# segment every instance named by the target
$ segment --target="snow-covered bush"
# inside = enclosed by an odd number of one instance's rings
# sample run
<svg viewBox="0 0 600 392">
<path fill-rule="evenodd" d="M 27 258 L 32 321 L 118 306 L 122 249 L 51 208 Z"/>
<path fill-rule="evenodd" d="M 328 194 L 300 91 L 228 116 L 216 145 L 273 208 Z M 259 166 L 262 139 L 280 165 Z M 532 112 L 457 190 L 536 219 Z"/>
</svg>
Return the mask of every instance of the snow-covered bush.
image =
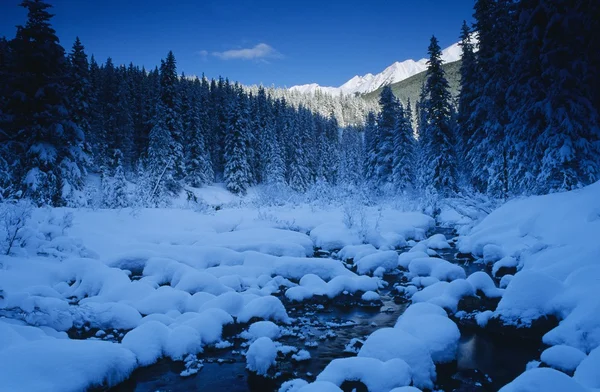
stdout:
<svg viewBox="0 0 600 392">
<path fill-rule="evenodd" d="M 33 210 L 33 205 L 28 201 L 23 200 L 13 203 L 6 203 L 0 204 L 0 252 L 8 256 L 14 249 L 24 246 L 26 239 L 26 232 L 25 228 Z"/>
</svg>

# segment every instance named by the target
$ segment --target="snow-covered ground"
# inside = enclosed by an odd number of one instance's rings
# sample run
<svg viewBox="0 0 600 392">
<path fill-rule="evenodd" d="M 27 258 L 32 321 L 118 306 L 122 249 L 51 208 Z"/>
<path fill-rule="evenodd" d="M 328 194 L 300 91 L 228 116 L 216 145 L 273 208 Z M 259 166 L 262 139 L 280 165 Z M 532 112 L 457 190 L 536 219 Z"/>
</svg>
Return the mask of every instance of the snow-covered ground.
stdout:
<svg viewBox="0 0 600 392">
<path fill-rule="evenodd" d="M 376 329 L 355 352 L 358 356 L 333 360 L 313 381 L 297 379 L 282 384 L 281 391 L 338 391 L 343 381 L 361 381 L 372 391 L 411 391 L 436 388 L 437 365 L 455 361 L 460 332 L 455 321 L 467 316 L 460 306 L 461 298 L 478 296 L 499 300 L 497 308 L 471 314 L 482 328 L 491 320 L 524 328 L 542 317 L 555 315 L 561 323 L 542 337 L 548 347 L 539 358 L 546 368 L 532 366 L 503 390 L 508 391 L 591 391 L 600 385 L 600 182 L 578 191 L 514 200 L 497 209 L 477 224 L 465 215 L 465 204 L 445 203 L 437 224 L 460 225 L 459 252 L 472 253 L 496 274 L 516 267 L 517 273 L 503 276 L 500 284 L 483 271 L 467 275 L 464 269 L 439 257 L 451 248 L 451 240 L 440 234 L 427 236 L 436 223 L 430 216 L 389 207 L 335 205 L 322 203 L 273 206 L 244 203 L 216 186 L 198 192 L 206 208 L 139 209 L 109 210 L 35 209 L 8 255 L 0 256 L 0 390 L 41 391 L 76 391 L 99 385 L 113 386 L 128 378 L 134 369 L 151 364 L 164 357 L 190 364 L 184 375 L 194 374 L 201 366 L 197 360 L 207 348 L 228 346 L 222 331 L 233 324 L 241 325 L 240 337 L 247 341 L 245 352 L 247 370 L 267 376 L 282 352 L 291 353 L 293 362 L 311 361 L 309 345 L 301 350 L 278 341 L 296 321 L 287 311 L 284 302 L 301 303 L 314 297 L 334 299 L 342 295 L 355 295 L 364 302 L 377 301 L 389 273 L 401 273 L 408 283 L 394 287 L 412 303 L 392 327 Z M 395 249 L 409 250 L 398 256 Z"/>
</svg>

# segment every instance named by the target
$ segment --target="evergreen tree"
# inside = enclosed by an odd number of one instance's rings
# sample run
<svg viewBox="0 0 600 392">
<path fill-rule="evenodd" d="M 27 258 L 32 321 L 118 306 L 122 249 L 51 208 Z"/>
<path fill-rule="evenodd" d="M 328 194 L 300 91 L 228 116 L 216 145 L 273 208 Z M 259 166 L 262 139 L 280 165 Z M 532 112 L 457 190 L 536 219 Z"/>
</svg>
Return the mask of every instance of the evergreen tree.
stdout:
<svg viewBox="0 0 600 392">
<path fill-rule="evenodd" d="M 536 191 L 543 193 L 571 190 L 593 182 L 600 178 L 600 137 L 598 113 L 592 103 L 592 93 L 586 83 L 587 62 L 585 20 L 587 15 L 575 8 L 573 3 L 561 0 L 541 0 L 539 6 L 546 14 L 546 18 L 539 18 L 538 21 L 548 20 L 545 26 L 536 25 L 544 34 L 539 57 L 544 95 L 541 105 L 544 109 L 545 120 L 536 147 L 541 162 Z M 578 40 L 574 40 L 570 37 L 582 37 Z"/>
<path fill-rule="evenodd" d="M 414 158 L 413 154 L 415 143 L 413 135 L 413 131 L 407 116 L 401 103 L 398 103 L 394 132 L 394 152 L 393 157 L 392 180 L 396 189 L 401 190 L 405 190 L 412 186 L 413 182 L 413 172 Z"/>
<path fill-rule="evenodd" d="M 458 98 L 458 110 L 456 119 L 458 128 L 457 149 L 459 160 L 464 171 L 470 176 L 471 169 L 468 165 L 468 161 L 467 156 L 469 139 L 474 135 L 473 125 L 470 119 L 474 111 L 473 104 L 475 100 L 477 92 L 477 87 L 475 79 L 477 76 L 477 65 L 472 36 L 472 31 L 464 20 L 460 36 L 460 46 L 462 50 L 460 72 L 460 90 Z"/>
<path fill-rule="evenodd" d="M 173 162 L 173 178 L 177 181 L 182 180 L 185 176 L 186 172 L 183 145 L 183 132 L 180 115 L 181 98 L 179 94 L 178 81 L 175 58 L 172 51 L 169 51 L 166 59 L 161 62 L 160 74 L 161 100 L 162 109 L 164 117 L 163 119 L 165 126 L 171 135 L 171 154 Z"/>
<path fill-rule="evenodd" d="M 376 121 L 376 117 L 373 112 L 369 112 L 366 118 L 364 132 L 365 155 L 364 170 L 365 177 L 368 181 L 372 182 L 376 181 L 377 175 L 377 158 L 379 154 L 379 140 L 378 129 Z"/>
<path fill-rule="evenodd" d="M 248 161 L 248 152 L 249 134 L 250 130 L 248 121 L 249 109 L 246 95 L 239 89 L 236 93 L 236 97 L 230 101 L 229 111 L 228 109 L 229 116 L 225 141 L 224 158 L 225 163 L 224 172 L 224 178 L 227 189 L 236 194 L 244 194 L 251 183 L 251 173 Z"/>
<path fill-rule="evenodd" d="M 205 133 L 207 132 L 206 111 L 206 98 L 203 94 L 202 87 L 200 81 L 196 78 L 191 89 L 187 90 L 187 96 L 183 106 L 184 128 L 184 132 L 188 139 L 186 144 L 187 148 L 186 167 L 188 172 L 187 177 L 187 182 L 194 187 L 198 187 L 212 183 L 214 175 L 208 149 L 205 142 Z"/>
<path fill-rule="evenodd" d="M 431 184 L 440 195 L 448 195 L 457 190 L 456 180 L 457 162 L 456 163 L 454 132 L 451 118 L 452 110 L 448 83 L 445 77 L 445 73 L 442 67 L 441 52 L 437 39 L 433 35 L 428 50 L 429 56 L 425 87 L 426 101 L 422 107 L 424 123 L 421 132 L 421 139 L 425 169 L 425 178 L 426 184 Z"/>
<path fill-rule="evenodd" d="M 47 10 L 51 5 L 38 0 L 25 0 L 20 5 L 28 10 L 28 20 L 25 26 L 18 26 L 16 37 L 10 43 L 12 55 L 11 68 L 11 89 L 16 92 L 8 104 L 14 134 L 25 152 L 18 171 L 21 175 L 21 187 L 24 195 L 30 197 L 38 204 L 68 205 L 82 202 L 78 193 L 82 188 L 85 172 L 84 166 L 86 155 L 83 150 L 84 134 L 79 126 L 71 118 L 67 84 L 68 78 L 68 70 L 64 51 L 50 23 L 51 15 Z"/>
<path fill-rule="evenodd" d="M 378 138 L 376 178 L 378 186 L 385 186 L 392 183 L 392 174 L 393 170 L 395 129 L 398 116 L 398 107 L 399 103 L 392 91 L 391 87 L 387 85 L 382 90 L 380 94 L 379 102 L 381 110 L 377 118 Z"/>
</svg>

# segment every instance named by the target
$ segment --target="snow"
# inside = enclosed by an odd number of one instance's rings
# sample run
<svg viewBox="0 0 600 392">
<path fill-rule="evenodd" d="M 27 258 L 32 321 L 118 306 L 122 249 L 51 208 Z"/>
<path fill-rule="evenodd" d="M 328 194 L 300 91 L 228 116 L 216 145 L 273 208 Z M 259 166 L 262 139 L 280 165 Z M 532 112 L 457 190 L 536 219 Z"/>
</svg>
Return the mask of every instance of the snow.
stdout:
<svg viewBox="0 0 600 392">
<path fill-rule="evenodd" d="M 505 321 L 517 323 L 520 325 L 528 325 L 534 320 L 553 313 L 552 304 L 552 299 L 564 290 L 564 284 L 557 279 L 542 273 L 530 270 L 526 270 L 516 274 L 506 289 L 505 293 L 497 307 L 496 314 Z"/>
<path fill-rule="evenodd" d="M 293 86 L 288 89 L 291 91 L 295 91 L 306 94 L 313 94 L 318 91 L 334 96 L 345 95 L 350 95 L 368 93 L 386 85 L 399 82 L 419 73 L 424 72 L 427 68 L 427 59 L 422 59 L 417 61 L 409 59 L 401 62 L 395 62 L 380 73 L 375 75 L 368 73 L 362 76 L 356 75 L 343 84 L 339 87 L 329 87 L 321 86 L 315 83 Z M 441 57 L 443 62 L 454 62 L 461 58 L 462 51 L 457 42 L 443 50 Z"/>
<path fill-rule="evenodd" d="M 409 385 L 411 381 L 411 368 L 404 360 L 396 358 L 383 362 L 376 358 L 360 357 L 335 359 L 329 363 L 326 367 L 317 377 L 317 381 L 328 381 L 340 387 L 344 381 L 362 381 L 370 392 L 387 392 L 396 387 Z"/>
<path fill-rule="evenodd" d="M 362 300 L 365 301 L 377 301 L 381 298 L 379 294 L 373 291 L 366 291 L 361 297 Z"/>
<path fill-rule="evenodd" d="M 418 339 L 428 347 L 432 360 L 436 363 L 445 363 L 450 362 L 456 358 L 456 354 L 460 337 L 460 331 L 454 322 L 447 317 L 445 311 L 437 306 L 429 304 L 416 304 L 410 306 L 404 314 L 400 316 L 394 328 L 398 328 L 410 334 Z"/>
<path fill-rule="evenodd" d="M 280 325 L 293 323 L 277 295 L 286 295 L 284 301 L 302 301 L 318 296 L 332 299 L 344 293 L 358 295 L 365 301 L 380 301 L 379 292 L 388 285 L 380 276 L 401 267 L 411 284 L 389 288 L 405 294 L 413 301 L 393 328 L 380 328 L 367 337 L 356 358 L 332 366 L 328 381 L 289 383 L 290 390 L 339 390 L 338 377 L 354 377 L 387 391 L 401 385 L 386 385 L 402 372 L 380 370 L 391 360 L 408 365 L 414 387 L 432 389 L 436 377 L 435 364 L 454 360 L 459 331 L 445 312 L 456 312 L 460 298 L 478 293 L 501 300 L 496 310 L 473 315 L 482 328 L 492 316 L 509 324 L 525 326 L 541 316 L 556 315 L 561 323 L 542 338 L 549 348 L 542 353 L 541 360 L 553 368 L 576 374 L 573 379 L 548 369 L 530 369 L 508 387 L 523 390 L 546 382 L 537 378 L 547 377 L 568 390 L 599 387 L 597 374 L 600 339 L 600 294 L 598 261 L 600 230 L 597 203 L 600 185 L 596 184 L 578 191 L 510 201 L 470 229 L 466 224 L 458 243 L 459 251 L 470 252 L 492 264 L 494 275 L 502 267 L 518 267 L 516 274 L 503 276 L 499 286 L 483 271 L 466 276 L 462 268 L 433 255 L 450 245 L 444 235 L 425 236 L 436 221 L 420 213 L 398 211 L 390 207 L 365 207 L 366 223 L 347 224 L 342 208 L 300 205 L 272 207 L 258 212 L 255 206 L 244 206 L 238 198 L 229 202 L 237 205 L 208 213 L 171 209 L 111 210 L 35 209 L 30 223 L 31 241 L 12 256 L 0 256 L 0 363 L 12 372 L 0 374 L 0 385 L 28 389 L 80 390 L 99 384 L 112 385 L 127 377 L 134 368 L 151 364 L 162 358 L 180 360 L 213 347 L 224 347 L 223 326 L 233 323 L 247 324 L 240 336 L 248 341 L 248 367 L 264 374 L 273 365 L 278 351 L 287 350 L 293 361 L 309 360 L 310 352 L 272 342 L 282 336 Z M 48 361 L 67 369 L 81 369 L 74 358 L 90 359 L 89 370 L 73 376 L 69 370 L 57 375 L 49 371 Z M 98 328 L 89 340 L 73 341 L 64 333 L 71 328 Z M 341 251 L 330 258 L 312 258 L 314 246 Z M 411 244 L 411 250 L 398 256 L 394 247 Z M 111 335 L 123 337 L 120 344 L 101 341 Z M 364 370 L 367 366 L 351 365 L 363 360 L 372 361 L 371 373 Z M 353 259 L 356 273 L 341 261 Z M 72 214 L 72 228 L 60 224 Z M 368 378 L 379 371 L 386 375 L 372 381 Z M 36 372 L 36 380 L 21 376 Z"/>
<path fill-rule="evenodd" d="M 548 368 L 537 368 L 526 371 L 513 381 L 500 389 L 500 392 L 561 392 L 565 391 L 574 392 L 589 392 L 589 390 L 581 385 L 572 378 L 559 371 Z"/>
<path fill-rule="evenodd" d="M 270 367 L 275 364 L 275 362 L 277 355 L 277 348 L 274 342 L 267 337 L 260 337 L 250 345 L 246 354 L 247 369 L 261 375 L 265 376 Z"/>
<path fill-rule="evenodd" d="M 245 339 L 253 340 L 262 337 L 267 337 L 270 339 L 277 339 L 281 334 L 280 328 L 274 323 L 270 321 L 259 321 L 250 325 L 247 331 L 245 331 L 240 335 Z"/>
<path fill-rule="evenodd" d="M 0 384 L 3 390 L 10 391 L 33 391 L 64 392 L 85 390 L 94 386 L 113 386 L 126 379 L 136 366 L 136 360 L 133 353 L 117 344 L 91 340 L 45 339 L 18 344 L 0 351 Z"/>
<path fill-rule="evenodd" d="M 381 328 L 372 333 L 366 340 L 359 352 L 357 357 L 375 358 L 381 361 L 387 361 L 397 358 L 404 360 L 409 366 L 411 370 L 414 385 L 421 388 L 432 388 L 436 379 L 436 371 L 428 346 L 412 335 L 398 328 Z"/>
<path fill-rule="evenodd" d="M 335 250 L 339 250 L 349 245 L 356 245 L 361 244 L 361 241 L 356 233 L 353 232 L 342 223 L 324 223 L 314 228 L 310 233 L 310 237 L 314 243 L 315 246 L 322 249 L 330 251 Z"/>
<path fill-rule="evenodd" d="M 565 372 L 573 372 L 587 355 L 576 348 L 564 345 L 557 345 L 547 349 L 542 352 L 541 357 L 542 362 L 555 369 Z"/>
<path fill-rule="evenodd" d="M 410 261 L 408 265 L 408 269 L 412 276 L 430 276 L 439 280 L 450 281 L 457 279 L 462 279 L 466 278 L 465 271 L 459 266 L 439 258 L 430 257 L 416 258 Z"/>
<path fill-rule="evenodd" d="M 591 352 L 587 357 L 583 359 L 577 368 L 574 375 L 574 379 L 583 385 L 590 388 L 600 388 L 600 346 Z"/>
<path fill-rule="evenodd" d="M 363 257 L 357 260 L 355 258 L 355 264 L 357 267 L 357 272 L 362 275 L 373 272 L 379 268 L 383 268 L 387 272 L 391 271 L 397 268 L 398 264 L 398 256 L 397 252 L 393 250 L 387 251 L 382 251 L 370 254 Z"/>
<path fill-rule="evenodd" d="M 241 311 L 237 318 L 238 322 L 245 323 L 249 321 L 253 318 L 260 318 L 266 320 L 278 321 L 286 324 L 290 322 L 290 320 L 284 306 L 278 298 L 271 296 L 266 296 L 252 299 Z"/>
<path fill-rule="evenodd" d="M 302 349 L 303 350 L 299 350 L 298 353 L 292 355 L 292 359 L 297 362 L 306 361 L 311 359 L 311 357 L 310 353 L 306 350 Z"/>
</svg>

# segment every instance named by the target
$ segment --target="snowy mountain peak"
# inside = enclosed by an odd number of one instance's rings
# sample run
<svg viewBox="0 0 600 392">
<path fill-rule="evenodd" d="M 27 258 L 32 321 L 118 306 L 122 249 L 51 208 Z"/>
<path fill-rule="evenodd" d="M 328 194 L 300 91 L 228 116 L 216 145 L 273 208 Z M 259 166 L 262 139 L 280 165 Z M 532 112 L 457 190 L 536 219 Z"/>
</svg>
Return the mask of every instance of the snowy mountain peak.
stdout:
<svg viewBox="0 0 600 392">
<path fill-rule="evenodd" d="M 427 58 L 416 61 L 411 59 L 400 62 L 395 62 L 380 73 L 375 75 L 368 73 L 363 76 L 356 75 L 339 87 L 329 87 L 321 86 L 315 83 L 294 86 L 289 88 L 292 91 L 297 91 L 303 93 L 314 93 L 317 91 L 333 95 L 352 95 L 356 93 L 362 94 L 372 92 L 385 85 L 399 82 L 426 70 L 427 66 Z M 442 60 L 447 63 L 456 61 L 461 58 L 462 51 L 458 43 L 456 43 L 442 50 Z"/>
</svg>

